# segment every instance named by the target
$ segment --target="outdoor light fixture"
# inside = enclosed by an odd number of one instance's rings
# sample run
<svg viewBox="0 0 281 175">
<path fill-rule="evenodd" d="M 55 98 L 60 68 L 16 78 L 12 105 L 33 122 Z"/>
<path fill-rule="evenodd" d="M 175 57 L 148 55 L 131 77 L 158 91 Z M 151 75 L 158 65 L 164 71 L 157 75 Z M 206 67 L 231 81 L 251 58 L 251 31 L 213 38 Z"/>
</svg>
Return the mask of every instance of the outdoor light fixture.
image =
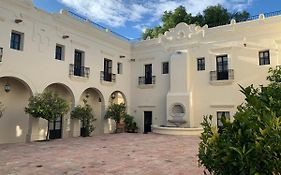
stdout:
<svg viewBox="0 0 281 175">
<path fill-rule="evenodd" d="M 5 93 L 6 91 L 7 93 L 10 92 L 11 88 L 11 87 L 7 82 L 4 86 Z"/>
<path fill-rule="evenodd" d="M 98 101 L 101 102 L 102 102 L 101 98 L 99 97 Z"/>
<path fill-rule="evenodd" d="M 120 55 L 120 58 L 125 58 L 125 56 L 124 55 Z"/>
<path fill-rule="evenodd" d="M 23 22 L 23 20 L 21 19 L 15 19 L 15 23 L 18 23 L 16 24 Z"/>
<path fill-rule="evenodd" d="M 62 38 L 65 39 L 69 38 L 69 36 L 67 35 L 63 35 Z"/>
<path fill-rule="evenodd" d="M 111 96 L 111 99 L 115 99 L 116 95 L 115 97 L 115 93 L 114 92 Z"/>
</svg>

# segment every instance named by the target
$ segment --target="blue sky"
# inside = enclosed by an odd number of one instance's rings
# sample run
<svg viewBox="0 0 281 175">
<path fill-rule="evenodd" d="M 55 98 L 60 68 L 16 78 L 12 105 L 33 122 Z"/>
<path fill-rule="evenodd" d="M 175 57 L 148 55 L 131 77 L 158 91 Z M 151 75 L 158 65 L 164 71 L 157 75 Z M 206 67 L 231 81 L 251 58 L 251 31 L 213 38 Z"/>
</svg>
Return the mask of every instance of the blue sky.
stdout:
<svg viewBox="0 0 281 175">
<path fill-rule="evenodd" d="M 281 10 L 281 0 L 33 0 L 36 7 L 52 13 L 58 13 L 60 9 L 67 9 L 86 17 L 103 26 L 128 38 L 140 38 L 143 30 L 148 27 L 150 28 L 155 26 L 161 24 L 161 16 L 165 10 L 172 10 L 180 5 L 184 5 L 189 13 L 196 14 L 200 12 L 210 5 L 222 4 L 223 6 L 231 11 L 246 10 L 252 15 Z"/>
</svg>

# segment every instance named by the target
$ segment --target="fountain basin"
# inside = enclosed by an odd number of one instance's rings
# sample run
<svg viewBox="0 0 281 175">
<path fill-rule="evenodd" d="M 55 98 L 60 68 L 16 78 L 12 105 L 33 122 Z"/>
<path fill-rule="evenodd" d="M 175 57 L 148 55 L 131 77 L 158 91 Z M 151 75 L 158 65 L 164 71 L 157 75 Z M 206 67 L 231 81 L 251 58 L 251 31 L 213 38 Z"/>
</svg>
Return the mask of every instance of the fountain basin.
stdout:
<svg viewBox="0 0 281 175">
<path fill-rule="evenodd" d="M 191 128 L 185 127 L 187 128 L 181 127 L 166 126 L 162 126 L 152 125 L 152 132 L 154 133 L 166 135 L 184 135 L 201 136 L 199 135 L 203 132 L 203 128 Z"/>
</svg>

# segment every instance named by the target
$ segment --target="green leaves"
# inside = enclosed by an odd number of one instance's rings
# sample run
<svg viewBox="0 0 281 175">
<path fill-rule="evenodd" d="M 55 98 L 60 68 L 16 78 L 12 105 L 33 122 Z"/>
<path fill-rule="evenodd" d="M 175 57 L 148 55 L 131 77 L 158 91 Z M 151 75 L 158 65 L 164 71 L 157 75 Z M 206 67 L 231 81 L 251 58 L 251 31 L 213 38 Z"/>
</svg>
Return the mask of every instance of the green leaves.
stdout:
<svg viewBox="0 0 281 175">
<path fill-rule="evenodd" d="M 145 39 L 149 36 L 151 38 L 157 38 L 159 34 L 163 34 L 170 29 L 175 27 L 178 23 L 184 22 L 187 24 L 194 24 L 199 26 L 203 26 L 207 24 L 210 27 L 214 27 L 220 25 L 224 25 L 229 23 L 231 19 L 235 19 L 238 21 L 244 21 L 249 18 L 249 13 L 245 11 L 241 12 L 232 13 L 228 12 L 225 8 L 220 5 L 215 5 L 217 6 L 210 6 L 206 8 L 203 12 L 203 14 L 200 13 L 195 16 L 192 16 L 192 14 L 187 12 L 185 8 L 186 7 L 181 6 L 177 7 L 174 11 L 165 11 L 161 18 L 163 25 L 161 26 L 155 26 L 157 27 L 151 29 L 147 29 L 143 34 L 143 39 Z"/>
<path fill-rule="evenodd" d="M 85 136 L 90 136 L 90 135 L 94 130 L 95 129 L 94 124 L 93 122 L 97 119 L 95 117 L 94 119 L 92 107 L 89 105 L 88 105 L 86 100 L 82 100 L 84 101 L 84 106 L 79 105 L 74 108 L 71 112 L 71 118 L 80 120 L 82 123 L 82 128 L 85 128 Z"/>
<path fill-rule="evenodd" d="M 272 69 L 269 70 L 271 74 L 268 79 L 271 83 L 266 87 L 254 88 L 253 85 L 245 88 L 241 87 L 241 91 L 245 96 L 246 103 L 243 104 L 238 107 L 233 122 L 222 120 L 223 128 L 217 133 L 211 128 L 212 118 L 204 117 L 202 124 L 204 131 L 201 135 L 201 142 L 199 145 L 199 163 L 207 169 L 212 174 L 224 175 L 225 174 L 230 175 L 243 174 L 247 175 L 264 174 L 280 174 L 281 170 L 281 117 L 279 117 L 281 114 L 281 85 L 279 85 L 279 75 L 281 78 L 281 71 Z"/>
<path fill-rule="evenodd" d="M 124 118 L 126 114 L 126 105 L 124 103 L 118 104 L 116 104 L 112 103 L 108 108 L 108 109 L 105 115 L 105 119 L 111 118 L 111 119 L 115 120 L 116 123 L 120 123 L 121 120 L 124 119 Z"/>
<path fill-rule="evenodd" d="M 28 106 L 26 107 L 25 108 L 25 112 L 36 118 L 41 118 L 45 119 L 49 121 L 53 121 L 57 119 L 57 118 L 65 115 L 69 110 L 69 105 L 65 100 L 61 98 L 55 93 L 48 91 L 50 92 L 45 92 L 41 94 L 33 95 L 35 96 L 30 97 Z"/>
</svg>

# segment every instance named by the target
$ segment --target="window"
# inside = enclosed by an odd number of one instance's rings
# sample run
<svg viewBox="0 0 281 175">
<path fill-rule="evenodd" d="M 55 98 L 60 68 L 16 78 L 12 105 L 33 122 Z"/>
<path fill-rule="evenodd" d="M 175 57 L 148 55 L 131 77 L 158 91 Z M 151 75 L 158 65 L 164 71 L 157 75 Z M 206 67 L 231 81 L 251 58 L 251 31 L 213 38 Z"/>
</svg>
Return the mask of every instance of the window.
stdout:
<svg viewBox="0 0 281 175">
<path fill-rule="evenodd" d="M 259 65 L 269 65 L 270 63 L 270 55 L 269 50 L 265 50 L 267 51 L 260 51 L 259 54 Z"/>
<path fill-rule="evenodd" d="M 228 62 L 228 56 L 226 55 L 221 55 L 216 57 L 217 74 L 217 80 L 228 80 L 229 78 Z"/>
<path fill-rule="evenodd" d="M 112 76 L 112 60 L 106 59 L 105 57 L 104 62 L 104 67 L 103 76 L 103 80 L 106 81 L 112 82 L 113 81 Z"/>
<path fill-rule="evenodd" d="M 205 70 L 205 58 L 198 58 L 197 61 L 197 70 L 200 71 Z"/>
<path fill-rule="evenodd" d="M 74 75 L 77 76 L 84 76 L 84 52 L 79 50 L 75 50 L 74 55 Z"/>
<path fill-rule="evenodd" d="M 152 64 L 146 64 L 145 67 L 145 75 L 144 80 L 145 78 L 145 84 L 153 84 L 152 68 Z"/>
<path fill-rule="evenodd" d="M 23 33 L 18 32 L 14 31 L 12 31 L 11 35 L 10 48 L 12 49 L 19 50 L 23 50 Z"/>
<path fill-rule="evenodd" d="M 64 60 L 64 46 L 57 44 L 56 47 L 55 55 L 55 59 L 60 60 Z"/>
<path fill-rule="evenodd" d="M 163 62 L 162 65 L 162 74 L 168 74 L 169 72 L 169 62 Z"/>
<path fill-rule="evenodd" d="M 228 120 L 230 120 L 230 112 L 228 111 L 218 111 L 217 114 L 217 125 L 218 127 L 222 127 L 223 125 L 221 121 L 221 117 L 223 116 Z"/>
<path fill-rule="evenodd" d="M 123 70 L 122 71 L 123 68 L 122 63 L 117 63 L 117 74 L 122 74 Z"/>
</svg>

